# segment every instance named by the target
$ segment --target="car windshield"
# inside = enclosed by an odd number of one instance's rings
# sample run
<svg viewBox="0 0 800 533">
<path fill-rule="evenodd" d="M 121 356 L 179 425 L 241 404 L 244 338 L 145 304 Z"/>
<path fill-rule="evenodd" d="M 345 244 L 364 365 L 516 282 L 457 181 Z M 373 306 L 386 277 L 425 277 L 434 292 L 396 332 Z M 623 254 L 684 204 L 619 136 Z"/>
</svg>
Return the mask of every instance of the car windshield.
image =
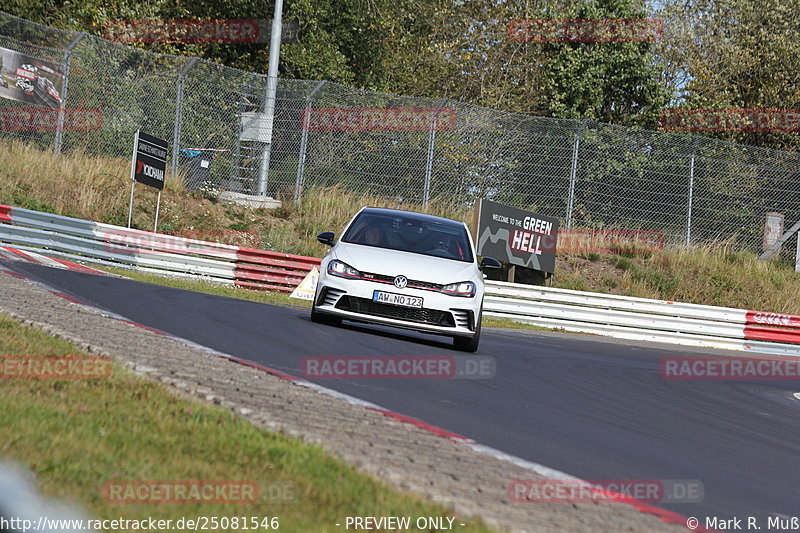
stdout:
<svg viewBox="0 0 800 533">
<path fill-rule="evenodd" d="M 414 216 L 392 215 L 373 213 L 361 213 L 353 222 L 343 237 L 344 242 L 403 251 L 466 262 L 473 262 L 473 257 L 465 227 L 461 224 L 424 220 Z"/>
</svg>

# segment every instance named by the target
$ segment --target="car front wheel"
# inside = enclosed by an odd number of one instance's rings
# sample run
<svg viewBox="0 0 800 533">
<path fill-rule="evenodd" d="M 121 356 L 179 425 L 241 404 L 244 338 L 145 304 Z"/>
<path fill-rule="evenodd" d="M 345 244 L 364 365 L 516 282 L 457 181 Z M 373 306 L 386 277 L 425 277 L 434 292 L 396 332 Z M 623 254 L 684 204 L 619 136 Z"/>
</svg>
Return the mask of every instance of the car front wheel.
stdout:
<svg viewBox="0 0 800 533">
<path fill-rule="evenodd" d="M 473 337 L 454 337 L 453 344 L 456 349 L 467 352 L 476 352 L 479 344 L 481 331 L 482 313 L 479 313 L 475 331 Z"/>
<path fill-rule="evenodd" d="M 318 323 L 328 325 L 341 325 L 341 319 L 337 317 L 327 314 L 318 312 L 315 306 L 312 306 L 311 313 L 311 322 Z"/>
</svg>

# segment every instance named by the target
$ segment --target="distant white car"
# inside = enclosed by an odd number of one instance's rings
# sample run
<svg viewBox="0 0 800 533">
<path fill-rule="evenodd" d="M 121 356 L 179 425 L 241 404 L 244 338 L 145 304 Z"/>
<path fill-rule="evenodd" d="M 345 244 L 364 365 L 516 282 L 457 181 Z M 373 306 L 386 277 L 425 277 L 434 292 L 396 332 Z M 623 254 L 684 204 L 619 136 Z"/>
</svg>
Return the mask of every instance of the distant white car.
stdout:
<svg viewBox="0 0 800 533">
<path fill-rule="evenodd" d="M 340 239 L 335 242 L 333 232 L 320 233 L 317 240 L 332 247 L 321 263 L 319 278 L 311 313 L 312 322 L 339 324 L 342 319 L 388 325 L 454 337 L 454 347 L 471 353 L 477 350 L 480 338 L 484 286 L 483 269 L 501 267 L 500 262 L 487 256 L 478 264 L 472 239 L 465 224 L 454 220 L 406 211 L 367 207 L 360 210 L 347 225 Z"/>
</svg>

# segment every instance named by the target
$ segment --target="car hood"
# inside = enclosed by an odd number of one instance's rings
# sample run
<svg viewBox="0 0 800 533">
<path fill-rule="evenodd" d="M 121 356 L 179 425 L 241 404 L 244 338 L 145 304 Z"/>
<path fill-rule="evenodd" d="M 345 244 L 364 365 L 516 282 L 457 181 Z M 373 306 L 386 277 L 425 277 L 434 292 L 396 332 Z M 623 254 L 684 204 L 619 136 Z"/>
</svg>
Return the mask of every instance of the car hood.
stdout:
<svg viewBox="0 0 800 533">
<path fill-rule="evenodd" d="M 409 279 L 430 282 L 440 284 L 447 284 L 462 281 L 472 281 L 483 280 L 477 267 L 474 263 L 470 263 L 433 257 L 414 253 L 375 247 L 339 242 L 333 251 L 333 257 L 342 261 L 363 272 L 392 276 L 403 275 Z"/>
</svg>

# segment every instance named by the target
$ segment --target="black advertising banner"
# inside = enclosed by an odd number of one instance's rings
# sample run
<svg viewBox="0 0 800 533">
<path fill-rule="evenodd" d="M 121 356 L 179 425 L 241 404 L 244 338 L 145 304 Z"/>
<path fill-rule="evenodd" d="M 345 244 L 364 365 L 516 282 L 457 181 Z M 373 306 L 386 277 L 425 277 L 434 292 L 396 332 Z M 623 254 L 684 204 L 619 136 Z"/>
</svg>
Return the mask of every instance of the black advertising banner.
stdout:
<svg viewBox="0 0 800 533">
<path fill-rule="evenodd" d="M 63 104 L 62 95 L 64 78 L 63 65 L 39 59 L 5 48 L 0 47 L 0 98 L 4 98 L 55 109 L 61 108 Z"/>
<path fill-rule="evenodd" d="M 554 273 L 555 257 L 559 220 L 482 199 L 480 203 L 476 246 L 478 255 L 493 257 L 504 262 L 545 272 Z"/>
<path fill-rule="evenodd" d="M 168 150 L 168 145 L 167 141 L 147 134 L 137 130 L 134 148 L 133 173 L 133 179 L 137 182 L 162 190 L 164 186 L 164 179 L 166 168 L 166 162 Z"/>
</svg>

